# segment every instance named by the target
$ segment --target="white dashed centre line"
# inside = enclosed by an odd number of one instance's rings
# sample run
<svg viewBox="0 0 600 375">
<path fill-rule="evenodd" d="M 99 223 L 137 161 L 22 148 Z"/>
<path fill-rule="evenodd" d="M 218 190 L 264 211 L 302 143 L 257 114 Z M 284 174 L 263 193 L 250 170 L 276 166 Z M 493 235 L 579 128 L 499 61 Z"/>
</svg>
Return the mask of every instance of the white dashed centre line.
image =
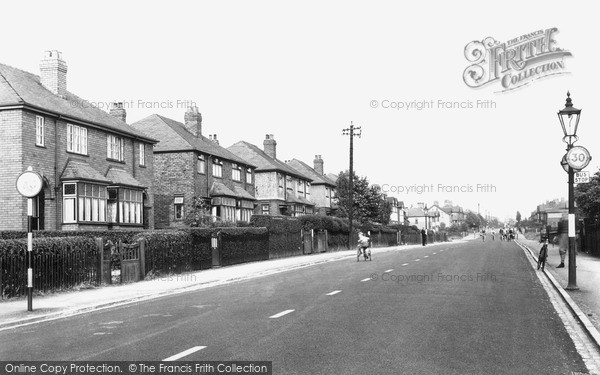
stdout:
<svg viewBox="0 0 600 375">
<path fill-rule="evenodd" d="M 409 263 L 406 263 L 402 264 L 402 266 L 407 266 L 408 264 Z"/>
<path fill-rule="evenodd" d="M 332 296 L 341 292 L 341 290 L 336 290 L 334 291 L 333 291 L 329 293 L 328 293 L 325 295 Z"/>
<path fill-rule="evenodd" d="M 434 252 L 433 255 L 436 255 L 438 253 Z"/>
<path fill-rule="evenodd" d="M 430 256 L 424 256 L 424 258 L 428 258 Z"/>
<path fill-rule="evenodd" d="M 369 281 L 372 279 L 370 278 L 366 278 L 360 281 L 363 282 Z"/>
<path fill-rule="evenodd" d="M 384 271 L 384 273 L 388 273 L 394 271 L 394 269 L 391 269 Z"/>
<path fill-rule="evenodd" d="M 174 361 L 181 358 L 198 351 L 203 349 L 207 347 L 205 346 L 196 346 L 189 349 L 178 354 L 172 356 L 165 359 L 162 360 L 164 361 Z"/>
<path fill-rule="evenodd" d="M 290 310 L 286 310 L 274 315 L 273 315 L 268 318 L 275 319 L 273 318 L 278 318 L 288 314 L 294 311 L 296 311 L 292 309 Z"/>
<path fill-rule="evenodd" d="M 415 261 L 420 261 L 420 259 L 415 259 Z"/>
</svg>

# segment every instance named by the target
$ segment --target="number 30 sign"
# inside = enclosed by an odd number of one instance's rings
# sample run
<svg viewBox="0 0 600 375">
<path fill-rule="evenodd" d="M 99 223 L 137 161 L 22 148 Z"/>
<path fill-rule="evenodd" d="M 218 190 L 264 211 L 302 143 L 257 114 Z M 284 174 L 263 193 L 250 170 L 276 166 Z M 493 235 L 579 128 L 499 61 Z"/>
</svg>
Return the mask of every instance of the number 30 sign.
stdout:
<svg viewBox="0 0 600 375">
<path fill-rule="evenodd" d="M 573 170 L 578 171 L 583 169 L 590 163 L 591 157 L 589 151 L 585 148 L 581 146 L 575 146 L 567 152 L 566 158 L 569 165 Z"/>
</svg>

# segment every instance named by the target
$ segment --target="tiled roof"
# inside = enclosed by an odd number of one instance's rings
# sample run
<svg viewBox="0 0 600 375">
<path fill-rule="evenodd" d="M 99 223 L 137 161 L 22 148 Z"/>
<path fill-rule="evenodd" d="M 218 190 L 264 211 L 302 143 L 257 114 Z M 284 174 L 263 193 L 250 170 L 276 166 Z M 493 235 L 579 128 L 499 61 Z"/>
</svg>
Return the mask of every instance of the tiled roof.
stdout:
<svg viewBox="0 0 600 375">
<path fill-rule="evenodd" d="M 300 202 L 306 205 L 313 206 L 315 206 L 315 203 L 312 202 L 305 198 L 300 196 L 301 197 L 297 197 L 298 200 L 300 200 Z"/>
<path fill-rule="evenodd" d="M 244 141 L 241 141 L 227 148 L 227 149 L 238 156 L 251 162 L 257 166 L 256 172 L 267 171 L 280 171 L 295 177 L 310 181 L 312 181 L 312 179 L 301 172 L 293 168 L 280 160 L 272 158 L 265 153 L 265 152 L 254 145 Z"/>
<path fill-rule="evenodd" d="M 60 178 L 61 181 L 76 180 L 80 180 L 100 182 L 110 184 L 112 180 L 110 180 L 97 171 L 88 164 L 82 161 L 72 160 L 68 160 L 67 164 Z"/>
<path fill-rule="evenodd" d="M 110 167 L 107 172 L 106 177 L 113 183 L 117 185 L 121 185 L 137 187 L 146 187 L 138 181 L 131 175 L 126 171 L 120 168 Z"/>
<path fill-rule="evenodd" d="M 328 178 L 332 181 L 336 183 L 337 185 L 337 181 L 339 177 L 338 175 L 331 173 L 327 173 L 326 176 Z"/>
<path fill-rule="evenodd" d="M 41 84 L 39 76 L 0 63 L 0 107 L 14 105 L 19 106 L 26 105 L 64 116 L 68 120 L 76 120 L 108 130 L 139 138 L 149 142 L 155 143 L 157 141 L 146 134 L 135 129 L 104 111 L 93 106 L 88 102 L 69 92 L 63 97 L 54 94 Z"/>
<path fill-rule="evenodd" d="M 238 195 L 222 183 L 214 181 L 212 185 L 210 192 L 211 197 L 212 196 L 221 196 L 238 197 Z"/>
<path fill-rule="evenodd" d="M 256 200 L 256 198 L 254 197 L 248 192 L 242 188 L 238 186 L 234 186 L 234 188 L 233 190 L 237 195 L 240 198 L 248 200 Z"/>
<path fill-rule="evenodd" d="M 336 186 L 336 182 L 332 181 L 326 176 L 319 174 L 316 170 L 305 163 L 297 159 L 293 159 L 285 163 L 309 177 L 313 180 L 312 184 L 315 185 L 321 184 L 328 185 L 334 187 Z"/>
<path fill-rule="evenodd" d="M 416 207 L 418 208 L 409 208 L 407 211 L 407 216 L 410 217 L 424 217 L 425 215 L 425 213 L 423 209 Z"/>
<path fill-rule="evenodd" d="M 168 118 L 154 114 L 132 124 L 135 129 L 149 133 L 159 139 L 159 143 L 154 148 L 154 152 L 196 151 L 211 155 L 237 163 L 253 167 L 256 167 L 250 161 L 238 156 L 221 146 L 201 135 L 197 137 L 186 129 L 184 124 Z"/>
</svg>

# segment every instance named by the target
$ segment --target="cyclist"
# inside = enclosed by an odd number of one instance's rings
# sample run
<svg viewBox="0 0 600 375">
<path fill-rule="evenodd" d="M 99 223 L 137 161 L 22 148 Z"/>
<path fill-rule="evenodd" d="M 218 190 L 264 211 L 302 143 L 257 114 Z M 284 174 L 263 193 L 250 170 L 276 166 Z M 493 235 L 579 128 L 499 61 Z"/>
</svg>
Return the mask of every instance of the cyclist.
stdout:
<svg viewBox="0 0 600 375">
<path fill-rule="evenodd" d="M 364 255 L 364 259 L 366 260 L 368 259 L 367 250 L 370 241 L 369 237 L 365 235 L 360 231 L 359 230 L 358 237 L 357 260 L 358 262 L 361 255 L 361 254 Z"/>
</svg>

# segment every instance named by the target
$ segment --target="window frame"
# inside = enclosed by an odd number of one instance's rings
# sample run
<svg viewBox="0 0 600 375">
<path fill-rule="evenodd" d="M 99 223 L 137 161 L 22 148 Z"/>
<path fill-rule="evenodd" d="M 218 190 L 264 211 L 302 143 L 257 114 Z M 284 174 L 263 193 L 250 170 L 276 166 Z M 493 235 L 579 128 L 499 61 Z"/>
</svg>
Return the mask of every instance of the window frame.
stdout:
<svg viewBox="0 0 600 375">
<path fill-rule="evenodd" d="M 42 116 L 36 115 L 36 138 L 35 145 L 38 146 L 45 147 L 45 118 Z"/>
<path fill-rule="evenodd" d="M 68 123 L 67 126 L 67 152 L 70 152 L 83 155 L 88 155 L 88 129 L 85 127 Z"/>
<path fill-rule="evenodd" d="M 117 135 L 107 134 L 107 159 L 123 162 L 124 160 L 124 141 L 123 137 L 115 136 Z"/>
</svg>

